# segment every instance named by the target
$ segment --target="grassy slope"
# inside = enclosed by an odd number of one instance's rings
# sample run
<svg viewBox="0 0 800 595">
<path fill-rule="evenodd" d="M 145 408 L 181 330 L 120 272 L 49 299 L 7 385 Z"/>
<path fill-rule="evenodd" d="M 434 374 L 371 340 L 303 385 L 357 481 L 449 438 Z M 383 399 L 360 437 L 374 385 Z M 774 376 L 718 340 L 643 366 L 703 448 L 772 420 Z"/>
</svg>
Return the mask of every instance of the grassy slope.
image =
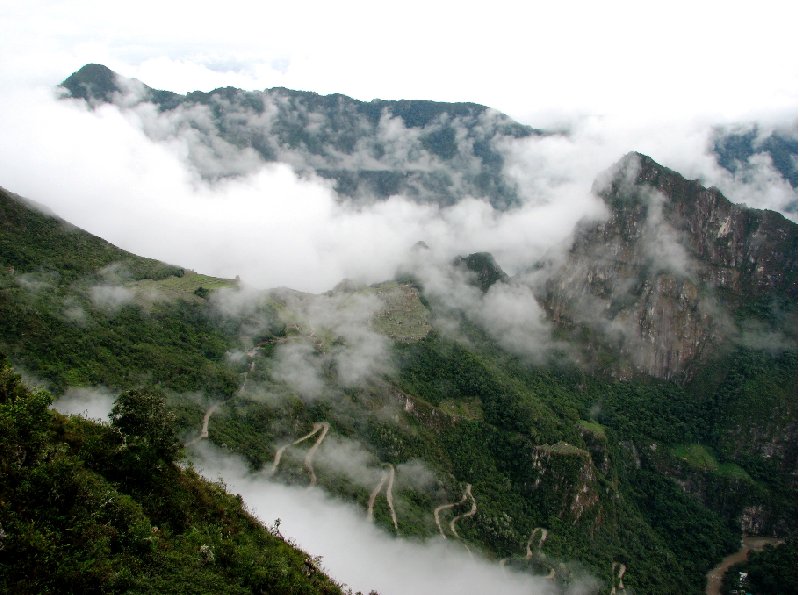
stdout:
<svg viewBox="0 0 800 595">
<path fill-rule="evenodd" d="M 29 373 L 46 380 L 58 393 L 68 386 L 103 384 L 117 389 L 143 382 L 157 383 L 176 391 L 194 391 L 230 395 L 237 387 L 238 379 L 225 364 L 223 356 L 234 340 L 213 316 L 205 301 L 192 293 L 198 287 L 214 288 L 226 283 L 150 259 L 139 258 L 51 216 L 46 215 L 0 189 L 0 350 L 24 366 Z M 184 300 L 167 299 L 177 295 Z"/>
</svg>

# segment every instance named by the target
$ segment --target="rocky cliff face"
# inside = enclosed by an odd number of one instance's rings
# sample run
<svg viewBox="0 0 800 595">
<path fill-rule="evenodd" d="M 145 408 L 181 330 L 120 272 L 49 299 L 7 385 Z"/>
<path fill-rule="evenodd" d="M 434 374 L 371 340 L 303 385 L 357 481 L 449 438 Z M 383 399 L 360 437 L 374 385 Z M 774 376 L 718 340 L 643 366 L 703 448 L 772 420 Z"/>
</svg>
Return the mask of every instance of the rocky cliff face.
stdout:
<svg viewBox="0 0 800 595">
<path fill-rule="evenodd" d="M 752 303 L 767 304 L 773 309 L 796 312 L 797 284 L 797 226 L 777 213 L 751 209 L 730 203 L 718 190 L 701 186 L 697 181 L 687 180 L 643 155 L 631 153 L 621 160 L 595 190 L 604 199 L 610 213 L 607 221 L 582 225 L 567 259 L 548 283 L 543 302 L 558 325 L 581 335 L 585 346 L 584 357 L 596 364 L 611 365 L 622 378 L 637 372 L 666 379 L 691 375 L 692 364 L 702 359 L 713 348 L 741 336 L 742 310 Z M 795 341 L 794 329 L 786 329 Z"/>
<path fill-rule="evenodd" d="M 595 467 L 589 452 L 564 442 L 551 445 L 541 445 L 534 447 L 532 455 L 532 468 L 537 477 L 532 486 L 534 493 L 538 491 L 545 507 L 552 510 L 557 510 L 560 517 L 576 521 L 597 505 L 600 499 Z"/>
</svg>

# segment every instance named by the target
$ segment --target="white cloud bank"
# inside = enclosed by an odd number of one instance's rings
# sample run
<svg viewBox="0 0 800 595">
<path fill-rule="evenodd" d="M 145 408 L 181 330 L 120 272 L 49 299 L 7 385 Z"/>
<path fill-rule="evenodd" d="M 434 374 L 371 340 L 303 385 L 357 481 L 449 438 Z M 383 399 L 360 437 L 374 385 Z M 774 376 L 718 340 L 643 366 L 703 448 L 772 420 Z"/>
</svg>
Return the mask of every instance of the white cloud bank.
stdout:
<svg viewBox="0 0 800 595">
<path fill-rule="evenodd" d="M 754 109 L 796 108 L 798 79 L 796 37 L 797 3 L 775 0 L 754 3 L 677 0 L 666 6 L 623 0 L 600 3 L 578 0 L 555 3 L 524 3 L 500 0 L 479 8 L 453 3 L 410 0 L 400 7 L 353 1 L 254 4 L 245 0 L 231 0 L 223 5 L 183 0 L 167 3 L 151 0 L 115 5 L 88 0 L 54 1 L 33 0 L 23 3 L 5 2 L 0 11 L 6 29 L 0 44 L 0 70 L 17 80 L 56 81 L 86 62 L 101 62 L 159 87 L 181 92 L 231 85 L 252 89 L 283 86 L 326 93 L 341 92 L 361 99 L 424 98 L 449 101 L 477 101 L 522 119 L 543 112 L 561 116 L 582 113 L 644 114 L 655 120 L 666 114 L 720 114 L 735 118 Z"/>
<path fill-rule="evenodd" d="M 108 422 L 110 413 L 117 396 L 107 389 L 102 387 L 71 387 L 53 403 L 52 407 L 61 414 L 68 415 L 79 415 L 92 420 L 103 422 Z"/>
<path fill-rule="evenodd" d="M 120 112 L 115 106 L 103 106 L 91 113 L 75 102 L 56 101 L 51 89 L 21 87 L 0 93 L 0 184 L 47 206 L 67 220 L 130 251 L 221 277 L 241 276 L 245 282 L 261 287 L 287 286 L 306 291 L 325 291 L 345 277 L 368 283 L 388 279 L 407 262 L 410 247 L 422 239 L 443 259 L 476 251 L 490 251 L 509 274 L 525 270 L 554 247 L 565 248 L 578 219 L 603 216 L 604 206 L 590 191 L 594 178 L 629 150 L 639 150 L 683 174 L 719 186 L 734 199 L 754 206 L 775 208 L 796 202 L 796 193 L 763 158 L 753 159 L 753 176 L 738 181 L 714 162 L 708 151 L 711 121 L 673 122 L 666 126 L 620 118 L 585 118 L 575 122 L 569 136 L 503 140 L 496 148 L 506 156 L 505 174 L 518 185 L 523 205 L 505 212 L 494 211 L 485 199 L 465 196 L 456 206 L 444 208 L 420 204 L 399 196 L 362 206 L 338 201 L 328 182 L 312 176 L 298 178 L 286 164 L 251 165 L 248 174 L 211 183 L 200 178 L 192 164 L 202 143 L 190 130 L 156 143 L 144 132 L 160 125 L 173 126 L 156 112 Z"/>
<path fill-rule="evenodd" d="M 280 519 L 280 532 L 306 551 L 321 556 L 324 569 L 336 580 L 365 593 L 374 588 L 383 595 L 416 595 L 422 593 L 439 593 L 443 595 L 482 595 L 493 592 L 514 595 L 559 593 L 551 581 L 505 570 L 497 564 L 468 553 L 462 545 L 437 538 L 422 543 L 392 538 L 365 520 L 364 513 L 347 504 L 328 498 L 320 489 L 291 487 L 267 480 L 247 470 L 241 461 L 203 442 L 196 452 L 200 458 L 195 462 L 197 470 L 211 480 L 222 479 L 230 492 L 241 494 L 247 507 L 267 526 Z M 575 582 L 568 593 L 593 593 L 596 585 L 590 578 Z"/>
</svg>

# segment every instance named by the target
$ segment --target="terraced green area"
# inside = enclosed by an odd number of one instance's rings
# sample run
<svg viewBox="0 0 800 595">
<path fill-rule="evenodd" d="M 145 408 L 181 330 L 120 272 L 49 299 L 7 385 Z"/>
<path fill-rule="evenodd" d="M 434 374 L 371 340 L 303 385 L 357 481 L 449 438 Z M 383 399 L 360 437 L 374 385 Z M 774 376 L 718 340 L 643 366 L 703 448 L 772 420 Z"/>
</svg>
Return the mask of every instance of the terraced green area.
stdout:
<svg viewBox="0 0 800 595">
<path fill-rule="evenodd" d="M 237 280 L 221 279 L 200 274 L 193 271 L 184 271 L 182 276 L 172 276 L 162 279 L 141 279 L 125 283 L 124 286 L 134 289 L 139 295 L 146 299 L 156 300 L 166 300 L 179 299 L 197 301 L 206 298 L 214 290 L 227 287 L 232 288 L 237 286 Z"/>
<path fill-rule="evenodd" d="M 689 445 L 680 445 L 672 448 L 672 453 L 695 469 L 703 471 L 716 471 L 720 468 L 715 456 L 706 446 L 699 444 L 691 444 Z"/>
</svg>

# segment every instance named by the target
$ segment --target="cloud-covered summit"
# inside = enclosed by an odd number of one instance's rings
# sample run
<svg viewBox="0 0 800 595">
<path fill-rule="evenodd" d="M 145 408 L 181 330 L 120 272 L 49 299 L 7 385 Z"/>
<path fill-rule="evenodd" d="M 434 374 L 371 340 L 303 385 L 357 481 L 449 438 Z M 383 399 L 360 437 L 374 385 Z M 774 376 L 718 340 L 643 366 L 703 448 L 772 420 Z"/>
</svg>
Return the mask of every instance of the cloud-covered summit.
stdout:
<svg viewBox="0 0 800 595">
<path fill-rule="evenodd" d="M 101 64 L 88 64 L 63 81 L 64 96 L 87 101 L 91 106 L 110 102 L 142 121 L 146 133 L 151 139 L 168 142 L 183 136 L 194 137 L 186 158 L 202 177 L 210 180 L 255 172 L 264 162 L 287 163 L 298 175 L 315 175 L 331 181 L 338 195 L 365 201 L 401 194 L 423 203 L 450 205 L 467 196 L 487 200 L 496 208 L 516 207 L 521 202 L 517 184 L 503 174 L 504 156 L 496 145 L 506 138 L 521 138 L 544 134 L 539 130 L 518 123 L 492 109 L 473 103 L 449 103 L 421 100 L 385 100 L 359 101 L 340 94 L 323 95 L 278 87 L 262 91 L 245 91 L 229 87 L 183 95 L 153 89 L 138 81 L 120 76 Z"/>
<path fill-rule="evenodd" d="M 447 262 L 460 255 L 490 251 L 502 269 L 513 277 L 545 257 L 558 259 L 568 246 L 578 220 L 605 218 L 607 209 L 591 189 L 596 176 L 632 148 L 675 170 L 719 188 L 735 202 L 776 209 L 796 203 L 796 191 L 780 175 L 769 157 L 758 153 L 745 179 L 720 166 L 710 141 L 715 122 L 686 122 L 665 126 L 604 117 L 576 118 L 558 134 L 543 134 L 478 104 L 419 101 L 357 101 L 338 94 L 324 96 L 281 88 L 252 92 L 226 87 L 183 95 L 154 89 L 94 64 L 67 78 L 61 91 L 79 99 L 56 99 L 51 89 L 9 88 L 0 98 L 0 115 L 6 132 L 0 140 L 0 176 L 6 186 L 47 206 L 62 217 L 130 251 L 220 277 L 235 278 L 262 287 L 286 286 L 305 291 L 326 291 L 344 278 L 369 283 L 384 281 L 408 264 L 410 246 L 424 240 L 436 261 Z M 765 134 L 776 127 L 764 124 L 759 130 Z"/>
</svg>

